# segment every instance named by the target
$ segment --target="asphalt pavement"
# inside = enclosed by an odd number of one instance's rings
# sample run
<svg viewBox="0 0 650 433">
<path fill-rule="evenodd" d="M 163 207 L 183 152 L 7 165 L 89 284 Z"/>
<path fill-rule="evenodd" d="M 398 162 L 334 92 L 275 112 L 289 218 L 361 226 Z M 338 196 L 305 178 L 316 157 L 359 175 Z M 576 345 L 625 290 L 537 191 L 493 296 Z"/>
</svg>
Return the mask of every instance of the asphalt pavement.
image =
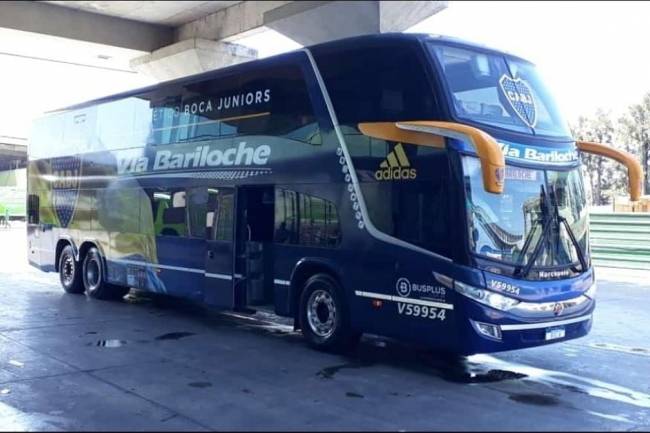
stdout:
<svg viewBox="0 0 650 433">
<path fill-rule="evenodd" d="M 215 312 L 193 304 L 135 293 L 118 302 L 99 301 L 63 293 L 56 274 L 40 272 L 26 264 L 24 228 L 0 229 L 0 430 L 474 430 L 650 430 L 650 272 L 597 268 L 598 300 L 592 332 L 585 338 L 534 349 L 453 359 L 373 336 L 365 338 L 357 351 L 345 356 L 312 351 L 286 321 L 263 313 L 252 317 Z"/>
</svg>

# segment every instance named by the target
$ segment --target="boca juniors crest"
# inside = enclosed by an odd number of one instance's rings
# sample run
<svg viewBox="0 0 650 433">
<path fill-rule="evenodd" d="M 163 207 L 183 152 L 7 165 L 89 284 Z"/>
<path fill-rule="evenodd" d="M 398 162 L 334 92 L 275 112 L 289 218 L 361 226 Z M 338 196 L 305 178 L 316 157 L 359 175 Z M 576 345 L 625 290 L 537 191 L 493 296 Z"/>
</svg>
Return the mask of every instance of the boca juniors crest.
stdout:
<svg viewBox="0 0 650 433">
<path fill-rule="evenodd" d="M 52 173 L 53 177 L 52 192 L 53 207 L 61 225 L 64 228 L 68 227 L 74 215 L 79 193 L 81 170 L 81 160 L 76 157 L 65 157 L 52 159 Z"/>
<path fill-rule="evenodd" d="M 530 87 L 526 82 L 519 78 L 513 79 L 504 74 L 499 81 L 501 89 L 507 100 L 510 105 L 522 121 L 531 128 L 535 127 L 537 119 L 535 101 Z"/>
</svg>

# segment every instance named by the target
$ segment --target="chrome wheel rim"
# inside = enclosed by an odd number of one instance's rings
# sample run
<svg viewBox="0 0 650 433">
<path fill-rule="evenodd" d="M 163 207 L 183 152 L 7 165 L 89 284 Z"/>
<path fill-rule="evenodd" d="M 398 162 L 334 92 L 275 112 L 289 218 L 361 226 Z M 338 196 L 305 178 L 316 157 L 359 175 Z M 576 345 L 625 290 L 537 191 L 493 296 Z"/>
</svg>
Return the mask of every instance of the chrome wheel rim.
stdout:
<svg viewBox="0 0 650 433">
<path fill-rule="evenodd" d="M 62 261 L 62 272 L 61 274 L 63 282 L 66 286 L 71 284 L 74 281 L 75 267 L 74 259 L 69 255 L 65 255 Z"/>
<path fill-rule="evenodd" d="M 327 291 L 318 289 L 314 291 L 310 296 L 307 305 L 307 318 L 311 331 L 321 338 L 328 338 L 334 333 L 336 326 L 336 308 L 333 297 Z"/>
</svg>

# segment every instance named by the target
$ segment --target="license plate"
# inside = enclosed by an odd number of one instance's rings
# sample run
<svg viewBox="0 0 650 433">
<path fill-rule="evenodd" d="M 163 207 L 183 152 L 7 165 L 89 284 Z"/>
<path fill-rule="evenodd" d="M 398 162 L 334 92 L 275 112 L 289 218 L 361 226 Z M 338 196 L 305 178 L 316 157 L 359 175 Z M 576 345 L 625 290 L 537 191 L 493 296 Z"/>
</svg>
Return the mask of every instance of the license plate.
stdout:
<svg viewBox="0 0 650 433">
<path fill-rule="evenodd" d="M 565 337 L 565 330 L 562 326 L 562 328 L 550 328 L 546 330 L 545 339 L 546 341 L 550 340 L 559 339 Z"/>
</svg>

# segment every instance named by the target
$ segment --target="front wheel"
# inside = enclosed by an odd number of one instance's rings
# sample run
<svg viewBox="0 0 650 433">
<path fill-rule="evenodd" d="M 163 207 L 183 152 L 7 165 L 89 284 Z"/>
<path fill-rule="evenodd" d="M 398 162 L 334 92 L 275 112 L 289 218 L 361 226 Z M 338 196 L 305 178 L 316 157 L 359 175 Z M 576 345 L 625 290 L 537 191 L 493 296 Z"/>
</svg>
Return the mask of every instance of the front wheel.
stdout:
<svg viewBox="0 0 650 433">
<path fill-rule="evenodd" d="M 299 311 L 300 323 L 303 335 L 309 344 L 313 347 L 321 350 L 334 351 L 343 351 L 352 348 L 359 340 L 360 334 L 352 331 L 349 324 L 349 318 L 342 294 L 343 290 L 336 280 L 327 274 L 316 274 L 308 279 L 301 294 Z"/>
<path fill-rule="evenodd" d="M 96 299 L 109 300 L 120 299 L 129 292 L 129 288 L 115 285 L 109 284 L 104 280 L 104 268 L 103 261 L 98 249 L 93 247 L 87 253 L 84 259 L 82 272 L 83 280 L 83 284 L 89 296 Z"/>
</svg>

